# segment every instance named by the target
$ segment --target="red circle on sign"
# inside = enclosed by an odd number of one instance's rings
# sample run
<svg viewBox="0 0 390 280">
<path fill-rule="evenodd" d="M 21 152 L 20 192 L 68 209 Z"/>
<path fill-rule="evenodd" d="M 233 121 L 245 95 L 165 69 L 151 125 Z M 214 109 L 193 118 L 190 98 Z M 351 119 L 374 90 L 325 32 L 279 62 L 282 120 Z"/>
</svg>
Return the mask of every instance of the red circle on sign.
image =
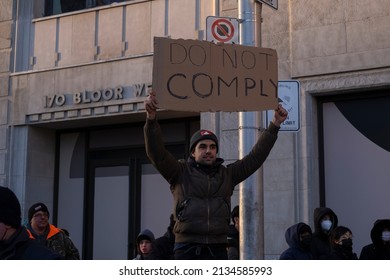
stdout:
<svg viewBox="0 0 390 280">
<path fill-rule="evenodd" d="M 234 27 L 230 21 L 225 19 L 218 19 L 212 24 L 212 28 L 211 29 L 213 37 L 217 40 L 221 42 L 227 42 L 233 38 L 234 34 Z M 227 25 L 229 27 L 230 31 L 230 32 L 225 30 L 222 26 L 222 23 Z M 222 32 L 226 37 L 221 36 L 221 35 L 216 33 L 216 29 Z"/>
</svg>

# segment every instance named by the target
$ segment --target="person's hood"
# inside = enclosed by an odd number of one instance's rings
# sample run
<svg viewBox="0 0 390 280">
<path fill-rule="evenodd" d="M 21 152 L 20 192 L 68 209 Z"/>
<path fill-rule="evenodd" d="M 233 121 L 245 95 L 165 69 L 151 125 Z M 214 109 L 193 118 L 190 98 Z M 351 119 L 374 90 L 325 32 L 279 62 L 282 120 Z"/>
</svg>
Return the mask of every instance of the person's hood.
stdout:
<svg viewBox="0 0 390 280">
<path fill-rule="evenodd" d="M 285 235 L 285 239 L 288 245 L 293 248 L 301 248 L 302 250 L 302 247 L 299 236 L 299 233 L 303 227 L 306 227 L 311 233 L 311 230 L 309 226 L 306 224 L 301 222 L 291 226 L 286 230 Z"/>
<path fill-rule="evenodd" d="M 154 234 L 148 229 L 146 229 L 142 231 L 138 234 L 136 241 L 137 245 L 137 252 L 139 256 L 140 254 L 141 259 L 143 259 L 143 255 L 141 251 L 140 252 L 140 247 L 139 245 L 142 240 L 148 240 L 152 242 L 156 241 L 155 240 Z M 136 258 L 137 259 L 138 255 Z"/>
<path fill-rule="evenodd" d="M 325 207 L 319 207 L 314 210 L 314 216 L 313 214 L 314 224 L 314 232 L 318 234 L 324 233 L 321 227 L 321 223 L 320 222 L 322 217 L 328 214 L 331 217 L 332 225 L 331 229 L 328 231 L 331 232 L 338 224 L 338 218 L 334 211 L 332 209 Z"/>
<path fill-rule="evenodd" d="M 141 240 L 145 240 L 146 239 L 151 241 L 152 243 L 155 239 L 154 234 L 148 229 L 144 229 L 146 230 L 141 231 L 137 237 L 137 244 L 138 246 Z"/>
<path fill-rule="evenodd" d="M 375 246 L 380 246 L 383 244 L 382 241 L 382 232 L 384 228 L 388 228 L 390 231 L 390 219 L 378 219 L 374 224 L 370 234 L 372 242 L 373 242 Z"/>
</svg>

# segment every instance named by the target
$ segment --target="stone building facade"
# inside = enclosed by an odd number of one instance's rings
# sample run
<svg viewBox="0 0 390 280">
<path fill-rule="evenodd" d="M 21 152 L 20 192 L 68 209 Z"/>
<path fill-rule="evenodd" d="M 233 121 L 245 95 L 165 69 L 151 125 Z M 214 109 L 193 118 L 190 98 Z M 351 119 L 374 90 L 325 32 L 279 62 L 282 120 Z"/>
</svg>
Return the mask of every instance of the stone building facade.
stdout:
<svg viewBox="0 0 390 280">
<path fill-rule="evenodd" d="M 42 201 L 50 207 L 52 221 L 70 231 L 84 258 L 126 259 L 133 257 L 135 237 L 140 229 L 147 227 L 154 229 L 156 235 L 163 234 L 172 210 L 168 185 L 160 188 L 154 185 L 166 185 L 148 162 L 143 151 L 142 128 L 145 116 L 143 101 L 152 81 L 153 36 L 205 40 L 207 16 L 239 18 L 238 0 L 203 1 L 199 0 L 144 0 L 126 1 L 64 13 L 44 16 L 48 1 L 28 1 L 6 0 L 0 2 L 0 183 L 11 187 L 21 200 L 24 213 L 33 202 Z M 368 4 L 362 0 L 335 0 L 318 2 L 305 0 L 279 0 L 277 11 L 263 4 L 261 11 L 261 47 L 277 49 L 279 80 L 300 81 L 299 103 L 300 130 L 281 132 L 278 141 L 263 167 L 261 183 L 264 189 L 264 259 L 275 259 L 286 247 L 283 234 L 288 226 L 301 221 L 313 225 L 313 209 L 320 206 L 332 207 L 339 216 L 339 222 L 353 229 L 357 253 L 369 240 L 369 232 L 375 219 L 389 217 L 390 213 L 385 205 L 390 178 L 386 168 L 390 162 L 390 104 L 389 84 L 390 78 L 390 7 L 387 0 L 378 1 Z M 220 154 L 228 163 L 239 158 L 239 113 L 195 113 L 175 111 L 162 111 L 159 116 L 167 136 L 166 140 L 175 156 L 184 156 L 191 133 L 200 127 L 214 130 L 220 138 Z M 109 226 L 118 227 L 113 243 L 104 246 L 106 221 L 110 221 Z M 233 204 L 239 203 L 239 185 L 233 195 Z M 59 9 L 59 1 L 53 0 L 54 9 Z"/>
</svg>

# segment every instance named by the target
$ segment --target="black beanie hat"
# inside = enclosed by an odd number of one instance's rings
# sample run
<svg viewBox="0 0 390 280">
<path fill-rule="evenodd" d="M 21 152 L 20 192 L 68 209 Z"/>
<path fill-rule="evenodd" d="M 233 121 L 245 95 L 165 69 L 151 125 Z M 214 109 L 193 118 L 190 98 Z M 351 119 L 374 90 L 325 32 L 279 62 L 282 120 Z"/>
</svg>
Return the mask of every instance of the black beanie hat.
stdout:
<svg viewBox="0 0 390 280">
<path fill-rule="evenodd" d="M 46 212 L 49 216 L 49 211 L 46 205 L 40 202 L 31 206 L 28 212 L 28 221 L 31 222 L 33 215 L 39 211 Z"/>
<path fill-rule="evenodd" d="M 190 152 L 191 154 L 193 150 L 198 142 L 202 140 L 207 139 L 213 140 L 216 144 L 217 148 L 217 153 L 218 151 L 218 140 L 215 134 L 212 132 L 211 131 L 202 129 L 203 130 L 199 130 L 192 135 L 190 142 Z"/>
<path fill-rule="evenodd" d="M 1 222 L 12 227 L 16 229 L 20 227 L 21 225 L 21 209 L 19 201 L 13 191 L 7 188 L 0 186 L 0 222 Z"/>
</svg>

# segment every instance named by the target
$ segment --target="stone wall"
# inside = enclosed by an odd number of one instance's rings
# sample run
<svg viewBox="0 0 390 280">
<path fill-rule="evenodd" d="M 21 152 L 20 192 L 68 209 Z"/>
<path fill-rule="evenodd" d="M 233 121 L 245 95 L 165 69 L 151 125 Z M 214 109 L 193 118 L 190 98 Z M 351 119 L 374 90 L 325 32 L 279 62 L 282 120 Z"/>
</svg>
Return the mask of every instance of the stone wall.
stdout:
<svg viewBox="0 0 390 280">
<path fill-rule="evenodd" d="M 0 184 L 5 186 L 7 182 L 6 178 L 7 170 L 8 141 L 9 129 L 8 131 L 9 117 L 9 109 L 10 105 L 9 94 L 9 82 L 11 63 L 12 39 L 11 41 L 13 21 L 13 5 L 14 1 L 10 0 L 0 1 Z"/>
</svg>

